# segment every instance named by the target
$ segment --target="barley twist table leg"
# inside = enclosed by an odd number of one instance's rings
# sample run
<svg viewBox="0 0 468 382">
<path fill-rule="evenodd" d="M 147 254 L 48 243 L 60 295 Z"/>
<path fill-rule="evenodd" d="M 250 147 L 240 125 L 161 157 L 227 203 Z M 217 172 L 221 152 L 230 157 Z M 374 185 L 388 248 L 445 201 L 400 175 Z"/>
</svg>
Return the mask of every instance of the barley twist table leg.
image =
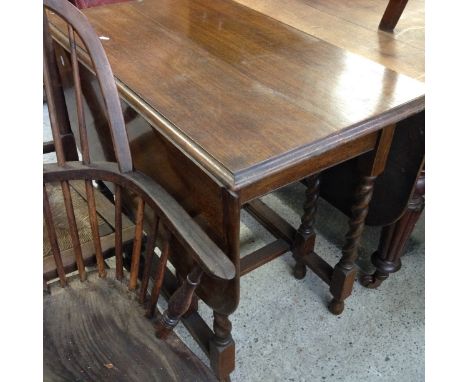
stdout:
<svg viewBox="0 0 468 382">
<path fill-rule="evenodd" d="M 296 261 L 293 272 L 295 279 L 303 279 L 306 274 L 306 266 L 301 260 L 302 257 L 314 249 L 316 235 L 314 230 L 316 211 L 317 213 L 317 203 L 319 195 L 320 181 L 319 173 L 306 179 L 306 183 L 307 187 L 306 192 L 306 200 L 303 207 L 304 213 L 301 219 L 301 225 L 297 231 L 293 248 L 293 256 Z"/>
<path fill-rule="evenodd" d="M 358 254 L 358 248 L 364 227 L 370 201 L 372 197 L 373 189 L 376 176 L 364 176 L 362 179 L 355 196 L 355 202 L 351 209 L 351 218 L 349 222 L 349 229 L 346 237 L 346 241 L 342 251 L 342 257 L 335 267 L 333 273 L 330 288 L 333 298 L 329 305 L 329 310 L 336 315 L 341 314 L 344 309 L 344 301 L 351 293 L 356 273 L 356 268 L 355 264 Z"/>
</svg>

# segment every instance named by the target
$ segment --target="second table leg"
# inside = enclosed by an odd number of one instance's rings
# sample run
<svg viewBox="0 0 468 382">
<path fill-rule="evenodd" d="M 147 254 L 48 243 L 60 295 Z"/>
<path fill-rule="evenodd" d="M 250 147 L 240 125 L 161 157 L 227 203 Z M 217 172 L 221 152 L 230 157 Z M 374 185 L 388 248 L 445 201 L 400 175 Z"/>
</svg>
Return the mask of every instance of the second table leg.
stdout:
<svg viewBox="0 0 468 382">
<path fill-rule="evenodd" d="M 296 234 L 293 250 L 293 256 L 296 261 L 293 272 L 295 279 L 303 279 L 306 274 L 306 266 L 301 259 L 303 257 L 308 253 L 314 250 L 316 235 L 314 229 L 315 221 L 315 217 L 317 209 L 317 203 L 319 195 L 320 181 L 320 175 L 316 174 L 306 179 L 306 200 L 303 207 L 304 209 L 304 213 L 301 219 L 301 224 Z"/>
<path fill-rule="evenodd" d="M 358 256 L 358 248 L 365 224 L 365 220 L 367 216 L 370 202 L 372 198 L 375 180 L 384 170 L 393 137 L 395 125 L 389 125 L 382 130 L 373 152 L 361 158 L 361 176 L 357 190 L 355 194 L 355 200 L 351 208 L 351 216 L 345 244 L 342 250 L 342 256 L 340 260 L 336 265 L 331 276 L 330 289 L 333 298 L 329 305 L 329 309 L 331 313 L 338 315 L 342 313 L 344 309 L 344 300 L 351 295 L 352 289 L 357 271 L 355 263 Z"/>
<path fill-rule="evenodd" d="M 364 176 L 357 190 L 355 202 L 351 209 L 352 215 L 349 224 L 349 229 L 346 235 L 346 241 L 342 251 L 342 257 L 335 267 L 333 273 L 330 288 L 333 298 L 329 305 L 329 310 L 336 315 L 341 314 L 344 309 L 344 301 L 351 293 L 357 271 L 355 263 L 358 256 L 358 248 L 365 224 L 365 220 L 367 216 L 369 204 L 371 200 L 373 191 L 374 183 L 377 176 Z"/>
</svg>

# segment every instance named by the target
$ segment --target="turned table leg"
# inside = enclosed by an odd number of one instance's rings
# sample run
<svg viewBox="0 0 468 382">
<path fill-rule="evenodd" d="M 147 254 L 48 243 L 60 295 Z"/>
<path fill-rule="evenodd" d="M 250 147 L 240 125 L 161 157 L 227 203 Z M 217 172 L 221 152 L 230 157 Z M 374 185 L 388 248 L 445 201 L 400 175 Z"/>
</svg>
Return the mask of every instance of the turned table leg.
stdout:
<svg viewBox="0 0 468 382">
<path fill-rule="evenodd" d="M 314 250 L 316 234 L 314 230 L 316 211 L 317 213 L 317 203 L 319 195 L 320 178 L 318 173 L 306 179 L 306 200 L 303 207 L 304 213 L 301 219 L 301 224 L 296 234 L 293 249 L 293 256 L 296 261 L 293 272 L 295 279 L 303 279 L 306 274 L 306 266 L 302 260 L 303 257 L 308 253 Z"/>
<path fill-rule="evenodd" d="M 352 216 L 349 222 L 349 229 L 346 235 L 346 241 L 342 251 L 342 257 L 335 267 L 334 270 L 330 287 L 333 298 L 329 306 L 329 310 L 336 315 L 341 314 L 344 308 L 344 300 L 351 294 L 357 270 L 355 263 L 358 256 L 358 248 L 365 224 L 365 220 L 367 216 L 369 204 L 371 200 L 376 176 L 364 176 L 357 190 L 355 203 L 352 207 Z"/>
<path fill-rule="evenodd" d="M 407 209 L 403 216 L 396 222 L 388 226 L 383 227 L 378 250 L 372 256 L 372 262 L 376 269 L 373 275 L 362 275 L 359 283 L 368 288 L 378 288 L 384 280 L 388 278 L 389 274 L 396 272 L 400 269 L 401 265 L 400 258 L 407 243 L 424 208 L 425 178 L 425 172 L 423 169 L 417 180 L 413 194 L 408 204 Z"/>
<path fill-rule="evenodd" d="M 358 256 L 358 247 L 360 242 L 373 192 L 375 180 L 384 170 L 388 154 L 393 137 L 395 125 L 390 125 L 382 130 L 374 151 L 361 158 L 361 171 L 362 175 L 355 194 L 355 201 L 351 208 L 351 217 L 349 223 L 349 229 L 346 235 L 346 239 L 345 244 L 342 250 L 342 256 L 339 262 L 334 267 L 330 283 L 330 291 L 333 297 L 329 305 L 329 311 L 337 316 L 343 312 L 345 299 L 351 295 L 352 290 L 357 271 L 355 263 Z"/>
<path fill-rule="evenodd" d="M 209 350 L 211 367 L 220 381 L 229 381 L 229 376 L 235 367 L 235 344 L 231 335 L 232 325 L 227 315 L 221 314 L 213 311 L 214 317 L 213 325 L 214 335 L 210 342 L 210 346 Z"/>
</svg>

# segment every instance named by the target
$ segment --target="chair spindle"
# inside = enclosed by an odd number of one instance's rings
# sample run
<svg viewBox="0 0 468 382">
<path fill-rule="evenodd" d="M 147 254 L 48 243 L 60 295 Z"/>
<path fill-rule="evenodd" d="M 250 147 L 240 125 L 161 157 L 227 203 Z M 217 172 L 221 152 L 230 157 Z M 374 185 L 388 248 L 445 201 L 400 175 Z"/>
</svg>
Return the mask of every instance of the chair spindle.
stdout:
<svg viewBox="0 0 468 382">
<path fill-rule="evenodd" d="M 115 190 L 115 245 L 116 267 L 116 277 L 119 281 L 123 279 L 123 255 L 122 232 L 122 200 L 121 187 L 118 185 L 116 185 Z"/>
<path fill-rule="evenodd" d="M 56 232 L 47 192 L 45 184 L 43 184 L 43 214 L 44 214 L 47 231 L 48 236 L 52 251 L 53 256 L 55 263 L 61 286 L 63 287 L 67 285 L 67 282 L 63 266 L 60 250 L 58 243 Z"/>
<path fill-rule="evenodd" d="M 171 236 L 169 231 L 166 236 L 166 233 L 163 238 L 163 246 L 161 254 L 154 278 L 154 282 L 147 311 L 146 316 L 150 318 L 154 316 L 155 310 L 158 300 L 160 292 L 164 277 L 166 266 L 170 251 L 170 244 Z M 160 231 L 164 231 L 163 227 Z"/>
<path fill-rule="evenodd" d="M 87 200 L 89 217 L 95 252 L 96 260 L 98 268 L 99 276 L 104 278 L 106 275 L 105 264 L 103 256 L 98 223 L 96 206 L 94 194 L 94 189 L 90 180 L 85 181 Z"/>
<path fill-rule="evenodd" d="M 79 130 L 81 149 L 84 164 L 90 164 L 90 157 L 87 133 L 86 128 L 85 116 L 83 104 L 83 99 L 80 75 L 79 70 L 79 65 L 77 55 L 77 49 L 76 44 L 75 33 L 71 25 L 68 25 L 68 30 L 71 58 L 73 77 L 74 86 L 76 103 L 77 109 L 77 118 Z"/>
<path fill-rule="evenodd" d="M 145 266 L 140 289 L 139 299 L 140 303 L 144 303 L 146 297 L 147 291 L 151 270 L 154 254 L 154 250 L 156 242 L 157 233 L 158 231 L 159 219 L 156 213 L 155 213 L 147 243 L 145 257 Z"/>
<path fill-rule="evenodd" d="M 141 253 L 141 249 L 143 236 L 143 229 L 144 207 L 145 204 L 143 199 L 140 196 L 138 199 L 138 203 L 136 219 L 136 223 L 132 254 L 131 267 L 130 271 L 129 290 L 136 290 L 139 267 Z"/>
<path fill-rule="evenodd" d="M 70 188 L 68 181 L 62 181 L 61 185 L 69 228 L 69 231 L 73 247 L 74 255 L 81 281 L 84 281 L 86 278 L 86 273 L 82 254 L 82 250 L 79 236 L 76 221 Z"/>
</svg>

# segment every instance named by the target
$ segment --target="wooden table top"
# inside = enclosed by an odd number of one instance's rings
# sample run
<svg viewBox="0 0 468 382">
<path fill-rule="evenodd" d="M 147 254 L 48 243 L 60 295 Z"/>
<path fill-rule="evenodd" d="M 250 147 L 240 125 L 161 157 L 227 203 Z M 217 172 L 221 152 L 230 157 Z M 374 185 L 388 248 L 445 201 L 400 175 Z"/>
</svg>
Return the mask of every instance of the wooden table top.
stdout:
<svg viewBox="0 0 468 382">
<path fill-rule="evenodd" d="M 368 58 L 385 66 L 395 71 L 423 81 L 425 76 L 425 0 L 410 0 L 407 5 L 393 33 L 378 30 L 378 26 L 388 4 L 389 0 L 234 0 L 237 2 L 267 15 L 284 23 L 337 46 Z"/>
<path fill-rule="evenodd" d="M 84 11 L 96 31 L 100 35 L 122 95 L 153 125 L 202 167 L 224 184 L 234 189 L 262 178 L 267 173 L 278 172 L 310 157 L 384 127 L 424 108 L 424 89 L 422 83 L 388 69 L 374 62 L 316 38 L 230 0 L 145 0 L 92 8 Z"/>
</svg>

